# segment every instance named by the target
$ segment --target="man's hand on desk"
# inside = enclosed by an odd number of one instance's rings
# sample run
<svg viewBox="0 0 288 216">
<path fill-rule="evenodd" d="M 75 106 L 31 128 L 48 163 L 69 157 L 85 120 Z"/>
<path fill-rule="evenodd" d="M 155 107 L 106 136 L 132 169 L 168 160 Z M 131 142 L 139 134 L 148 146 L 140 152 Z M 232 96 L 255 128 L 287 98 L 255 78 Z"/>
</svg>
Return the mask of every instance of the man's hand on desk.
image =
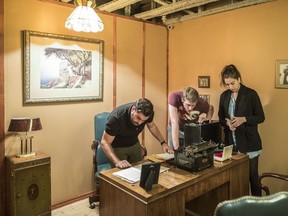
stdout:
<svg viewBox="0 0 288 216">
<path fill-rule="evenodd" d="M 167 143 L 163 143 L 165 144 L 162 144 L 162 149 L 163 153 L 175 154 L 174 153 L 174 151 L 169 147 Z"/>
<path fill-rule="evenodd" d="M 131 167 L 132 165 L 126 160 L 121 160 L 123 161 L 118 161 L 115 165 L 116 167 L 121 169 Z"/>
</svg>

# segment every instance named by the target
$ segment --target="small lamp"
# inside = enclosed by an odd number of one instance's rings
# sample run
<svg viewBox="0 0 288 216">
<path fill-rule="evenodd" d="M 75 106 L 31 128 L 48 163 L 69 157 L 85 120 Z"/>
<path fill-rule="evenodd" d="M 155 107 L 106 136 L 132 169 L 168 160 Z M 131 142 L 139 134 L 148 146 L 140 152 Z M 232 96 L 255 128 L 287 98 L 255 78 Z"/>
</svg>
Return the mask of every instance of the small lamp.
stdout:
<svg viewBox="0 0 288 216">
<path fill-rule="evenodd" d="M 103 22 L 94 10 L 93 8 L 97 6 L 96 5 L 95 0 L 74 0 L 74 4 L 77 6 L 72 13 L 67 19 L 65 22 L 65 28 L 66 28 L 79 32 L 101 32 L 104 28 L 104 24 Z"/>
<path fill-rule="evenodd" d="M 36 153 L 32 151 L 32 142 L 33 136 L 28 137 L 28 132 L 33 131 L 41 130 L 42 128 L 41 121 L 40 123 L 40 118 L 30 118 L 22 117 L 20 118 L 12 118 L 8 129 L 9 132 L 24 132 L 26 133 L 25 138 L 20 137 L 21 141 L 21 149 L 20 154 L 17 154 L 16 157 L 23 157 L 34 156 L 37 154 Z M 30 147 L 28 150 L 28 139 L 30 142 Z M 25 147 L 24 144 L 24 139 L 25 141 Z"/>
</svg>

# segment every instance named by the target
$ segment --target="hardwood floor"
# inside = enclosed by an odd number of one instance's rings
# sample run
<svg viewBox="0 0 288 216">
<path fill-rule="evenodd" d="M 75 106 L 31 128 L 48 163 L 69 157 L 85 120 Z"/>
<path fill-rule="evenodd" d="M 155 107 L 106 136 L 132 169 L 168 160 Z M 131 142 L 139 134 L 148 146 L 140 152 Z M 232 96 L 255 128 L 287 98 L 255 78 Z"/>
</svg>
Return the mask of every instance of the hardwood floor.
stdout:
<svg viewBox="0 0 288 216">
<path fill-rule="evenodd" d="M 99 212 L 98 203 L 95 208 L 96 209 L 90 209 L 89 206 L 88 198 L 76 202 L 66 206 L 56 209 L 52 211 L 52 216 L 99 216 Z"/>
</svg>

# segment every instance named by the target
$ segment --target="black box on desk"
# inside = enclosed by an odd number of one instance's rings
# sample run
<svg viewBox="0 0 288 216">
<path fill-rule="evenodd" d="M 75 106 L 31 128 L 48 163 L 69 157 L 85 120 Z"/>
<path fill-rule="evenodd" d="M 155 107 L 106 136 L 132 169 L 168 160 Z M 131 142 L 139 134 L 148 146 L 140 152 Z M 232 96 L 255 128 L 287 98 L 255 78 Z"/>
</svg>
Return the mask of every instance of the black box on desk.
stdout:
<svg viewBox="0 0 288 216">
<path fill-rule="evenodd" d="M 184 129 L 184 138 L 182 142 L 186 147 L 192 145 L 197 145 L 203 142 L 207 141 L 211 141 L 217 144 L 221 143 L 222 138 L 221 135 L 221 127 L 219 122 L 217 121 L 207 123 L 203 124 L 194 124 L 196 123 L 185 124 Z"/>
</svg>

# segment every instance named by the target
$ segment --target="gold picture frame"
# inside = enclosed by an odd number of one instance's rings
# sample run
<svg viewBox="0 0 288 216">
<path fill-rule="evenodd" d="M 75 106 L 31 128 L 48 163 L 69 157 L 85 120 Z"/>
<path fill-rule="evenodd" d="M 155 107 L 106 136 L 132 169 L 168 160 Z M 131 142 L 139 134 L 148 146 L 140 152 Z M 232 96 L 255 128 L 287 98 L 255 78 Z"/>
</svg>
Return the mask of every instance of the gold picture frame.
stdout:
<svg viewBox="0 0 288 216">
<path fill-rule="evenodd" d="M 275 88 L 288 88 L 288 60 L 286 59 L 282 59 L 280 60 L 276 60 L 275 80 Z"/>
<path fill-rule="evenodd" d="M 23 35 L 24 41 L 23 45 L 24 81 L 24 104 L 63 102 L 88 101 L 103 101 L 103 59 L 104 41 L 98 39 L 84 38 L 72 36 L 24 30 Z"/>
</svg>

